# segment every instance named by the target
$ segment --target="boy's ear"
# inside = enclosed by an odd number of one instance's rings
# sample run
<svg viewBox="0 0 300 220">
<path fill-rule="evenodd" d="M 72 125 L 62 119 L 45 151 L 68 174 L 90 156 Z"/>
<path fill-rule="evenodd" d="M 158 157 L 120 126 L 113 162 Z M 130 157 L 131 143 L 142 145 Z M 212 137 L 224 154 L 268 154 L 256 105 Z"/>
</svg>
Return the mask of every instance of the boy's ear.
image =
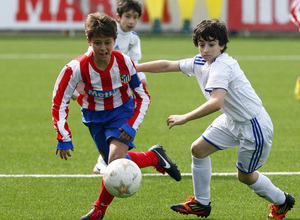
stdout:
<svg viewBox="0 0 300 220">
<path fill-rule="evenodd" d="M 90 47 L 91 45 L 91 43 L 88 37 L 87 36 L 87 40 Z"/>
<path fill-rule="evenodd" d="M 225 44 L 221 46 L 219 47 L 221 47 L 221 51 L 223 51 L 226 45 Z"/>
<path fill-rule="evenodd" d="M 120 22 L 121 17 L 120 17 L 119 13 L 116 13 L 116 18 L 117 22 Z"/>
</svg>

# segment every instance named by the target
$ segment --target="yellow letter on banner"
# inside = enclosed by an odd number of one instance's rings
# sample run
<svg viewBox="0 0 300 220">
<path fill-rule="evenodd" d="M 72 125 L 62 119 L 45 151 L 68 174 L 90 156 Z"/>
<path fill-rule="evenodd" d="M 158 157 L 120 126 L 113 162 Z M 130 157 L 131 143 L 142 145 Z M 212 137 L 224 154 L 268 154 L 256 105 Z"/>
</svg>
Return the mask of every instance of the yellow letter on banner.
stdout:
<svg viewBox="0 0 300 220">
<path fill-rule="evenodd" d="M 181 16 L 182 21 L 188 20 L 192 20 L 194 8 L 195 6 L 195 0 L 179 0 L 179 5 Z"/>
<path fill-rule="evenodd" d="M 145 2 L 149 18 L 150 22 L 153 23 L 155 19 L 156 20 L 162 21 L 164 5 L 164 1 L 166 0 L 145 0 Z"/>
<path fill-rule="evenodd" d="M 192 20 L 194 8 L 195 6 L 195 0 L 179 0 L 179 7 L 181 16 L 182 26 L 183 24 L 182 33 L 185 34 L 190 34 L 190 25 Z"/>
<path fill-rule="evenodd" d="M 213 19 L 215 18 L 219 19 L 221 17 L 221 13 L 223 2 L 223 0 L 206 0 L 207 9 L 208 11 L 209 19 Z"/>
<path fill-rule="evenodd" d="M 149 18 L 150 22 L 153 26 L 153 32 L 156 33 L 161 33 L 161 25 L 163 16 L 163 12 L 165 0 L 145 0 L 145 2 Z"/>
</svg>

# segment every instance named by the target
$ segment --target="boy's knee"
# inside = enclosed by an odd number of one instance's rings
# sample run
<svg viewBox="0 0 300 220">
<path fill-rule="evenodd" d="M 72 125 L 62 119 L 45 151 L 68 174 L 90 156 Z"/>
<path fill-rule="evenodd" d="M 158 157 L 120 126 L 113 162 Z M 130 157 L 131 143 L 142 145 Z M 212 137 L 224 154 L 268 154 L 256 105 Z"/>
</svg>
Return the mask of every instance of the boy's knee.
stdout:
<svg viewBox="0 0 300 220">
<path fill-rule="evenodd" d="M 217 151 L 218 151 L 218 149 L 202 138 L 200 138 L 192 143 L 191 148 L 191 152 L 194 157 L 201 159 L 206 157 Z"/>
<path fill-rule="evenodd" d="M 245 178 L 245 177 L 238 174 L 237 177 L 238 180 L 242 183 L 246 184 L 247 180 L 247 178 Z"/>
<path fill-rule="evenodd" d="M 202 146 L 196 145 L 195 141 L 191 146 L 191 154 L 195 157 L 201 159 L 207 157 L 204 155 L 206 155 L 205 153 L 201 147 Z"/>
<path fill-rule="evenodd" d="M 238 174 L 237 177 L 239 181 L 247 185 L 251 185 L 255 183 L 257 181 L 258 177 L 258 173 L 256 171 L 252 173 L 243 173 L 242 171 L 238 170 Z"/>
</svg>

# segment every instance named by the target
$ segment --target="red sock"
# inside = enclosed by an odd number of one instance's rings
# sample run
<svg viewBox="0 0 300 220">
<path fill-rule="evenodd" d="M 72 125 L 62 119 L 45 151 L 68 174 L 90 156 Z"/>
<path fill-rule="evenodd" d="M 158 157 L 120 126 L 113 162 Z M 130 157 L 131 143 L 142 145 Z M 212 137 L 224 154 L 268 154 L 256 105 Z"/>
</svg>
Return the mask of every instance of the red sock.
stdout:
<svg viewBox="0 0 300 220">
<path fill-rule="evenodd" d="M 132 161 L 136 163 L 139 167 L 140 168 L 148 167 L 151 166 L 156 166 L 158 163 L 158 159 L 155 153 L 151 151 L 143 152 L 136 152 L 128 151 L 127 154 L 131 157 Z"/>
<path fill-rule="evenodd" d="M 94 202 L 94 206 L 98 207 L 101 211 L 102 210 L 104 216 L 106 210 L 108 206 L 112 201 L 114 197 L 114 196 L 109 193 L 106 189 L 103 182 L 103 178 L 102 177 L 101 188 L 101 189 L 99 197 L 95 203 Z"/>
</svg>

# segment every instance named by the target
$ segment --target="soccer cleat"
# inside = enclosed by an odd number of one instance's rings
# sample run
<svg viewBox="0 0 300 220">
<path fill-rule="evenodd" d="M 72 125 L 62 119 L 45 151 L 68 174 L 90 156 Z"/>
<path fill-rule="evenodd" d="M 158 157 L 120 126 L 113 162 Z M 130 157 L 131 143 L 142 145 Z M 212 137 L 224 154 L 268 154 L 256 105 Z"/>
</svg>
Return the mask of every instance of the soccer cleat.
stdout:
<svg viewBox="0 0 300 220">
<path fill-rule="evenodd" d="M 107 165 L 103 159 L 100 160 L 99 159 L 96 165 L 95 165 L 93 169 L 93 173 L 98 174 L 102 174 L 104 173 L 107 166 Z"/>
<path fill-rule="evenodd" d="M 180 181 L 181 179 L 181 174 L 177 167 L 177 165 L 171 161 L 169 157 L 166 155 L 165 151 L 161 145 L 154 145 L 148 150 L 153 152 L 157 155 L 158 161 L 158 165 L 154 167 L 158 170 L 158 171 L 164 174 L 166 172 L 173 178 L 177 181 Z"/>
<path fill-rule="evenodd" d="M 181 203 L 177 204 L 171 206 L 171 209 L 175 211 L 185 215 L 192 214 L 196 215 L 199 217 L 205 217 L 205 218 L 209 216 L 211 211 L 211 207 L 210 203 L 207 205 L 203 205 L 194 199 L 194 196 L 189 196 L 188 195 L 189 199 L 187 199 L 185 203 Z"/>
<path fill-rule="evenodd" d="M 295 202 L 295 201 L 294 197 L 287 193 L 285 193 L 286 199 L 284 204 L 280 205 L 274 205 L 273 203 L 268 205 L 268 210 L 269 208 L 270 213 L 268 217 L 268 219 L 283 219 L 288 211 L 294 206 Z"/>
<path fill-rule="evenodd" d="M 88 213 L 80 218 L 80 220 L 101 220 L 105 217 L 104 216 L 101 210 L 98 208 L 94 206 L 92 210 Z"/>
</svg>

